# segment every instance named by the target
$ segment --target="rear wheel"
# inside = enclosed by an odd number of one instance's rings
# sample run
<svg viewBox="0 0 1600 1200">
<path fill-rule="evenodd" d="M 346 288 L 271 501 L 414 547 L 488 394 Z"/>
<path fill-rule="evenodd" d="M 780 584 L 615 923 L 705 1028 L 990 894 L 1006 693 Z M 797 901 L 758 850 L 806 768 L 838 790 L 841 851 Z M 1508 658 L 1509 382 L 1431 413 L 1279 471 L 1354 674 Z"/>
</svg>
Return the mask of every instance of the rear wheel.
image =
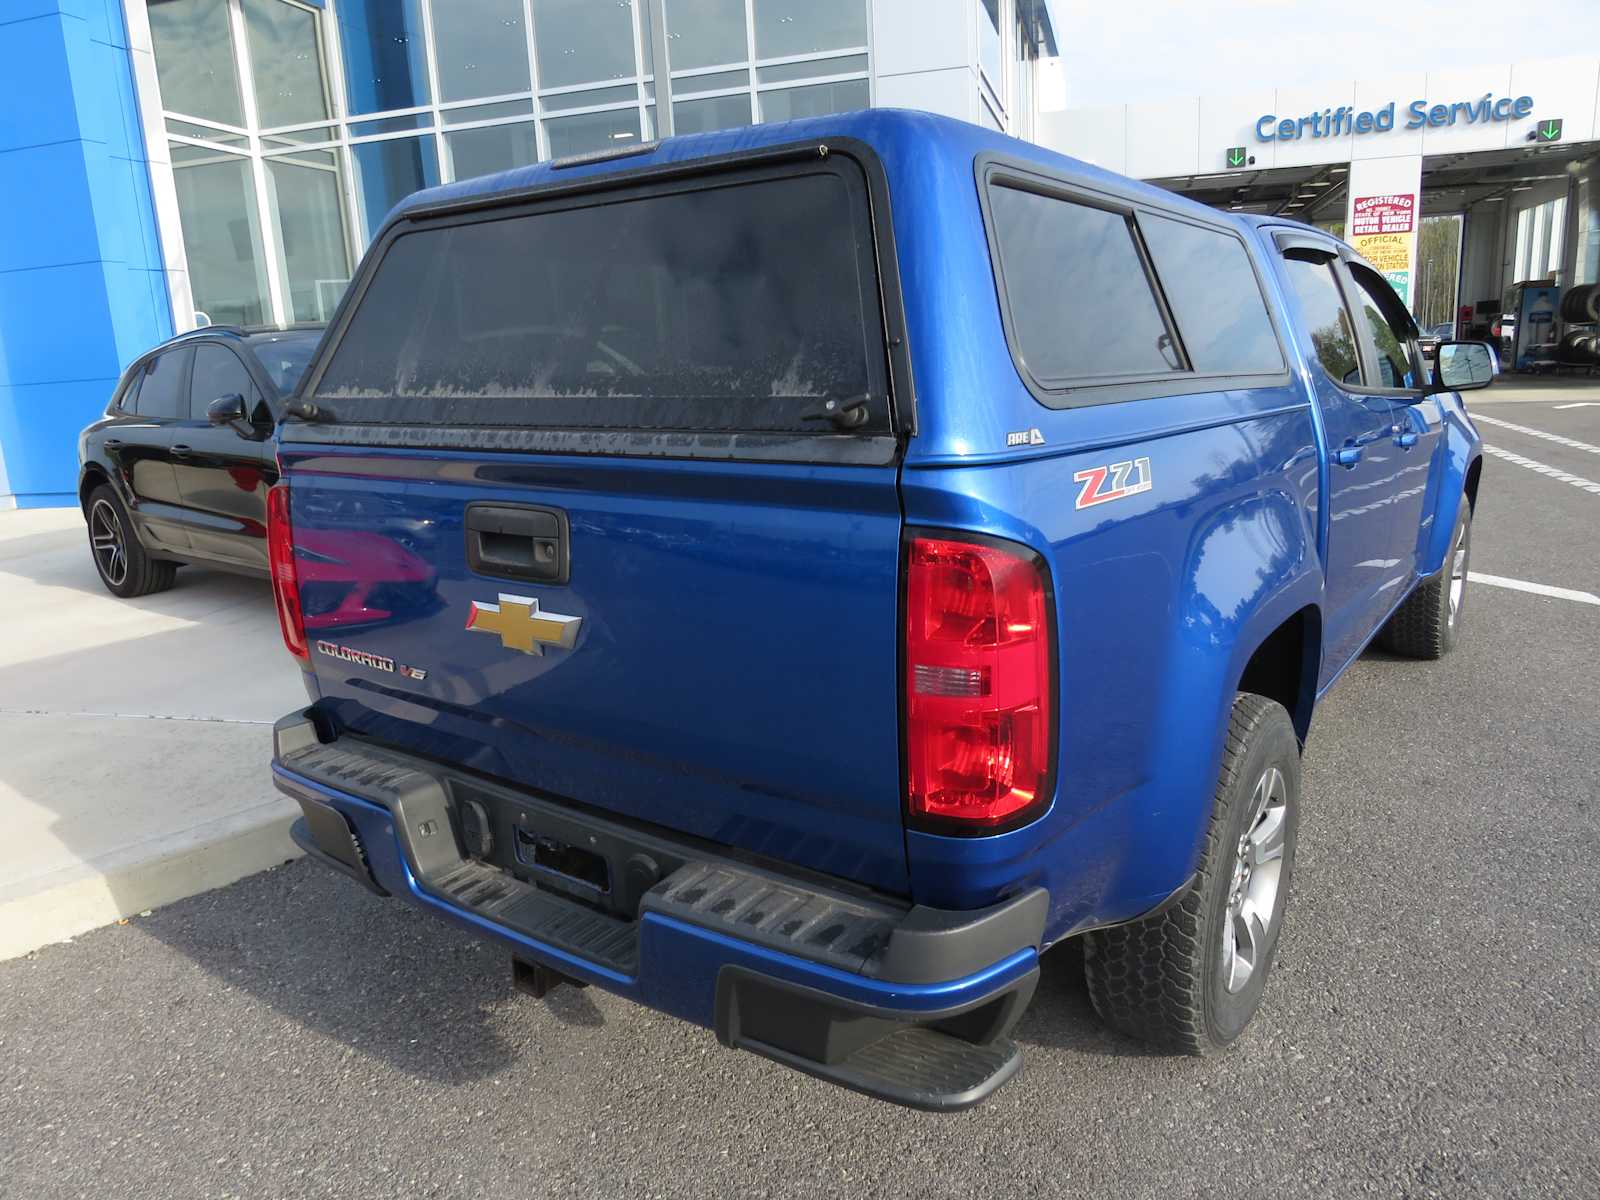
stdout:
<svg viewBox="0 0 1600 1200">
<path fill-rule="evenodd" d="M 1258 1009 L 1278 941 L 1294 861 L 1301 781 L 1299 745 L 1291 720 L 1282 706 L 1261 696 L 1241 692 L 1233 703 L 1222 768 L 1196 881 L 1178 903 L 1156 916 L 1085 935 L 1085 972 L 1090 998 L 1101 1019 L 1116 1030 L 1170 1052 L 1204 1055 L 1224 1048 L 1239 1036 Z"/>
<path fill-rule="evenodd" d="M 1467 588 L 1471 545 L 1471 508 L 1464 497 L 1460 503 L 1445 564 L 1438 574 L 1418 585 L 1386 623 L 1379 640 L 1384 647 L 1398 654 L 1426 660 L 1437 660 L 1453 648 L 1458 638 Z"/>
<path fill-rule="evenodd" d="M 135 534 L 126 511 L 110 486 L 102 484 L 91 492 L 85 509 L 92 557 L 103 583 L 110 592 L 122 598 L 132 598 L 168 589 L 175 581 L 177 564 L 149 556 Z"/>
</svg>

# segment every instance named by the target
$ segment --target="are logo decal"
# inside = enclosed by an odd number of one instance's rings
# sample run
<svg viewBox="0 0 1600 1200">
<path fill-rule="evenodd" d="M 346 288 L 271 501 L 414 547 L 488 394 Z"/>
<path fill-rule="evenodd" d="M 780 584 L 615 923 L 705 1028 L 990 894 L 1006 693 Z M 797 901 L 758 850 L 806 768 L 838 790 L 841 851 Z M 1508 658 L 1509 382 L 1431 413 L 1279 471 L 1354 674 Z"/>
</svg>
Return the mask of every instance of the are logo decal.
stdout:
<svg viewBox="0 0 1600 1200">
<path fill-rule="evenodd" d="M 1093 468 L 1075 473 L 1074 480 L 1082 485 L 1074 507 L 1083 509 L 1149 491 L 1153 487 L 1150 458 L 1141 458 Z"/>
</svg>

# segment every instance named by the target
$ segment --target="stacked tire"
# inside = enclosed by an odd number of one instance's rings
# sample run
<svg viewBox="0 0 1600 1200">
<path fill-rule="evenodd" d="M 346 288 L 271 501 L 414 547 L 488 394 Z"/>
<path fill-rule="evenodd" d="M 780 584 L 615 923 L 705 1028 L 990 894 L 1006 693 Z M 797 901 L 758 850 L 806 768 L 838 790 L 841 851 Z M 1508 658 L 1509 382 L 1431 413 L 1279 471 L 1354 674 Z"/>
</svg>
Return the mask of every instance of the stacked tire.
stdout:
<svg viewBox="0 0 1600 1200">
<path fill-rule="evenodd" d="M 1560 310 L 1561 319 L 1569 324 L 1600 323 L 1600 285 L 1588 284 L 1569 289 L 1564 295 Z"/>
<path fill-rule="evenodd" d="M 1564 335 L 1558 349 L 1557 358 L 1560 363 L 1576 366 L 1588 366 L 1600 364 L 1600 335 L 1591 332 L 1579 331 L 1571 331 Z"/>
<path fill-rule="evenodd" d="M 1563 337 L 1557 349 L 1557 361 L 1564 365 L 1593 369 L 1600 366 L 1600 335 L 1592 329 L 1571 329 Z M 1594 325 L 1600 322 L 1600 285 L 1588 284 L 1569 289 L 1563 297 L 1560 308 L 1560 318 L 1568 325 Z"/>
</svg>

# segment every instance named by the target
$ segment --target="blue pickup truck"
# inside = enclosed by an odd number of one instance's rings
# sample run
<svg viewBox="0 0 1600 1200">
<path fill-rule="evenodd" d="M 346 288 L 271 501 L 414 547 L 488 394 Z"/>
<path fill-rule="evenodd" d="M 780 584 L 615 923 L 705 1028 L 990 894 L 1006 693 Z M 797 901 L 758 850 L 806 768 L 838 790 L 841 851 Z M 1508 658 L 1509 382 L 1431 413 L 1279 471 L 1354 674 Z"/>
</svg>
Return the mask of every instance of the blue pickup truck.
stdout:
<svg viewBox="0 0 1600 1200">
<path fill-rule="evenodd" d="M 1281 219 L 1242 220 L 963 122 L 882 110 L 665 141 L 434 188 L 404 202 L 377 236 L 276 435 L 282 477 L 269 496 L 269 551 L 284 640 L 303 668 L 311 704 L 277 723 L 273 775 L 304 810 L 294 836 L 313 859 L 507 948 L 523 990 L 591 984 L 714 1030 L 722 1042 L 892 1102 L 943 1111 L 977 1103 L 1014 1074 L 1021 1056 L 1011 1037 L 1052 945 L 1079 942 L 1094 1007 L 1113 1028 L 1173 1052 L 1208 1054 L 1235 1040 L 1259 1006 L 1289 890 L 1302 790 L 1300 759 L 1318 701 L 1374 637 L 1404 656 L 1439 658 L 1459 637 L 1481 445 L 1457 393 L 1493 379 L 1486 346 L 1449 342 L 1425 365 L 1412 319 L 1382 276 L 1335 238 Z"/>
</svg>

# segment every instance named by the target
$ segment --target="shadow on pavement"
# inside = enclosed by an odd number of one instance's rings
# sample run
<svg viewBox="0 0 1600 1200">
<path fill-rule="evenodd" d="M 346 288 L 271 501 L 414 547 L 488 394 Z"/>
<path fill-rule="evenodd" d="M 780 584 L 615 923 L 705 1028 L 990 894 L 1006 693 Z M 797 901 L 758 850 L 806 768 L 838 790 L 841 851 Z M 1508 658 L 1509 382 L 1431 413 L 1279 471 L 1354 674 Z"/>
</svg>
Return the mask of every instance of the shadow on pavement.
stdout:
<svg viewBox="0 0 1600 1200">
<path fill-rule="evenodd" d="M 176 585 L 168 591 L 134 599 L 113 598 L 102 584 L 91 560 L 85 529 L 80 521 L 69 527 L 0 539 L 0 573 L 44 587 L 74 589 L 103 602 L 142 612 L 179 617 L 194 617 L 197 605 L 209 609 L 236 603 L 264 604 L 267 616 L 273 619 L 267 579 L 189 565 L 180 567 Z"/>
<path fill-rule="evenodd" d="M 563 1026 L 600 1026 L 605 1019 L 587 993 L 564 986 L 537 1003 L 513 992 L 508 955 L 408 906 L 369 895 L 327 870 L 303 860 L 161 910 L 137 922 L 140 932 L 170 947 L 229 987 L 241 989 L 289 1019 L 358 1054 L 374 1058 L 407 1075 L 454 1085 L 515 1069 L 526 1048 L 512 1045 L 496 1027 L 495 1011 L 513 1000 L 541 1004 Z"/>
<path fill-rule="evenodd" d="M 1081 938 L 1072 938 L 1052 948 L 1040 959 L 1040 977 L 1033 1000 L 1018 1026 L 1013 1038 L 1025 1047 L 1048 1047 L 1090 1057 L 1159 1058 L 1164 1054 L 1105 1028 L 1095 1012 L 1087 991 Z"/>
</svg>

